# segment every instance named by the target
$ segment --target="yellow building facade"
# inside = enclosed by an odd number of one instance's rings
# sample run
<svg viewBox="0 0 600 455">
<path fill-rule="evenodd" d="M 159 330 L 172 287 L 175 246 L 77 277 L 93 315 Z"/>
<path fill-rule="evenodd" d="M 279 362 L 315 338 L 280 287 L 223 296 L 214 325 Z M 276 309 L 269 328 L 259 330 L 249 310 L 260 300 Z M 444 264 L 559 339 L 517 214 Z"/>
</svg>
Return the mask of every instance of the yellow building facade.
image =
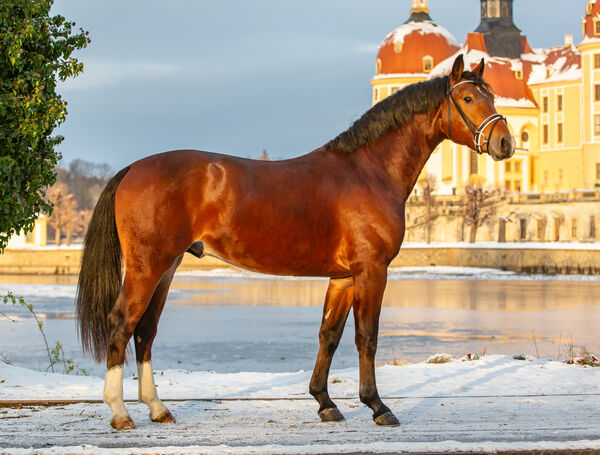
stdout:
<svg viewBox="0 0 600 455">
<path fill-rule="evenodd" d="M 486 155 L 480 156 L 468 148 L 446 141 L 434 151 L 423 172 L 435 175 L 438 179 L 438 193 L 443 194 L 460 193 L 468 181 L 475 180 L 513 192 L 550 192 L 600 188 L 600 1 L 589 1 L 583 15 L 583 40 L 575 47 L 573 35 L 565 35 L 562 45 L 546 49 L 533 49 L 513 21 L 513 0 L 481 0 L 481 25 L 467 36 L 464 44 L 459 44 L 449 32 L 432 21 L 426 0 L 413 0 L 409 20 L 387 36 L 379 48 L 375 74 L 371 81 L 374 104 L 409 84 L 447 74 L 457 54 L 463 54 L 467 67 L 474 67 L 483 57 L 486 62 L 484 77 L 496 93 L 496 109 L 506 117 L 517 146 L 514 157 L 504 162 L 495 162 Z"/>
</svg>

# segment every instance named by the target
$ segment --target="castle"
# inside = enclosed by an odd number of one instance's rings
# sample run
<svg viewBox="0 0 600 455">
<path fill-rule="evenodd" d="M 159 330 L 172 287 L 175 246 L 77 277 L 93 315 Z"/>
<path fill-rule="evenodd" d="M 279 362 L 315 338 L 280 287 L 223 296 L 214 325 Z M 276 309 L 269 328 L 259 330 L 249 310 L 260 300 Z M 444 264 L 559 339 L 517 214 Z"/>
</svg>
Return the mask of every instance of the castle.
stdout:
<svg viewBox="0 0 600 455">
<path fill-rule="evenodd" d="M 572 35 L 565 35 L 563 44 L 554 48 L 538 49 L 532 48 L 513 20 L 513 0 L 481 0 L 481 21 L 477 29 L 468 35 L 462 45 L 445 29 L 431 20 L 427 0 L 413 0 L 409 19 L 385 38 L 378 50 L 375 74 L 371 81 L 374 104 L 409 84 L 447 74 L 456 56 L 464 53 L 466 66 L 473 68 L 483 57 L 486 62 L 484 77 L 496 94 L 496 109 L 506 117 L 518 147 L 513 158 L 503 162 L 495 162 L 485 155 L 479 155 L 468 148 L 445 141 L 434 151 L 423 172 L 437 176 L 438 194 L 461 194 L 466 182 L 474 181 L 513 192 L 557 192 L 576 189 L 582 190 L 600 188 L 600 1 L 589 1 L 582 20 L 583 40 L 576 45 Z"/>
</svg>

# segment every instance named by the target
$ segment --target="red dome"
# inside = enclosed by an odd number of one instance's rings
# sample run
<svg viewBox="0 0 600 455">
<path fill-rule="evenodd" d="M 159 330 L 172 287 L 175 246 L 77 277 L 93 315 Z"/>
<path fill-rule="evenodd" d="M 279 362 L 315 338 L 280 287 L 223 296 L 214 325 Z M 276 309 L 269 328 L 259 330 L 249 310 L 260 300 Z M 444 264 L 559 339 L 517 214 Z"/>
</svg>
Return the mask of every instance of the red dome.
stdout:
<svg viewBox="0 0 600 455">
<path fill-rule="evenodd" d="M 436 65 L 458 51 L 459 47 L 458 43 L 452 35 L 444 28 L 428 20 L 423 21 L 412 21 L 404 24 L 388 35 L 380 46 L 378 53 L 378 69 L 377 74 L 422 74 L 430 71 Z M 431 57 L 433 61 L 430 69 L 424 68 L 424 57 Z"/>
</svg>

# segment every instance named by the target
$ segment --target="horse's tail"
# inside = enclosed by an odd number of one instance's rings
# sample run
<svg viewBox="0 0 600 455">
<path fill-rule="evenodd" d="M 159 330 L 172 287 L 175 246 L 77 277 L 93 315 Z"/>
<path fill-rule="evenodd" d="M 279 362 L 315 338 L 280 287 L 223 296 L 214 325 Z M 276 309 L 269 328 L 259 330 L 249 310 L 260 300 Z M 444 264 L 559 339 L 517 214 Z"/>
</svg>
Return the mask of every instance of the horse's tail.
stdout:
<svg viewBox="0 0 600 455">
<path fill-rule="evenodd" d="M 122 275 L 121 268 L 121 259 L 122 253 L 117 231 L 115 219 L 115 196 L 117 188 L 130 168 L 126 167 L 117 173 L 107 184 L 100 196 L 93 213 L 84 242 L 78 285 L 76 303 L 76 311 L 83 351 L 92 355 L 97 362 L 105 360 L 107 356 L 108 340 L 108 316 L 114 305 L 120 291 Z"/>
</svg>

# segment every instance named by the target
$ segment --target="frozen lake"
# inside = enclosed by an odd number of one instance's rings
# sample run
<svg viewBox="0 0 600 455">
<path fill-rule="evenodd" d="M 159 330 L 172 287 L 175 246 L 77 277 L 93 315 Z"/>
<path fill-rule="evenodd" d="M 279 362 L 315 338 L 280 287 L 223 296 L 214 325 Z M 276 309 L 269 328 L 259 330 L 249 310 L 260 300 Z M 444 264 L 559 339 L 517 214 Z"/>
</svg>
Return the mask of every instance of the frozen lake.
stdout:
<svg viewBox="0 0 600 455">
<path fill-rule="evenodd" d="M 512 354 L 524 352 L 539 357 L 566 358 L 569 345 L 582 345 L 595 352 L 600 352 L 600 340 L 597 335 L 597 326 L 600 319 L 600 278 L 582 276 L 552 277 L 526 276 L 492 270 L 438 267 L 393 269 L 390 273 L 381 319 L 377 364 L 418 362 L 439 351 L 459 356 L 469 353 Z M 153 349 L 154 366 L 158 369 L 175 368 L 223 373 L 245 371 L 282 372 L 312 369 L 317 350 L 317 338 L 327 281 L 316 279 L 283 279 L 226 270 L 176 275 Z M 43 318 L 49 344 L 59 340 L 64 346 L 66 355 L 94 375 L 103 375 L 104 368 L 83 357 L 79 347 L 73 311 L 77 277 L 61 276 L 0 276 L 0 293 L 12 292 L 25 298 Z M 42 340 L 34 321 L 25 310 L 4 305 L 0 309 L 12 321 L 0 316 L 0 354 L 17 365 L 44 370 L 48 363 Z M 352 316 L 331 367 L 338 369 L 357 366 Z M 128 366 L 129 373 L 133 375 L 135 367 Z"/>
</svg>

